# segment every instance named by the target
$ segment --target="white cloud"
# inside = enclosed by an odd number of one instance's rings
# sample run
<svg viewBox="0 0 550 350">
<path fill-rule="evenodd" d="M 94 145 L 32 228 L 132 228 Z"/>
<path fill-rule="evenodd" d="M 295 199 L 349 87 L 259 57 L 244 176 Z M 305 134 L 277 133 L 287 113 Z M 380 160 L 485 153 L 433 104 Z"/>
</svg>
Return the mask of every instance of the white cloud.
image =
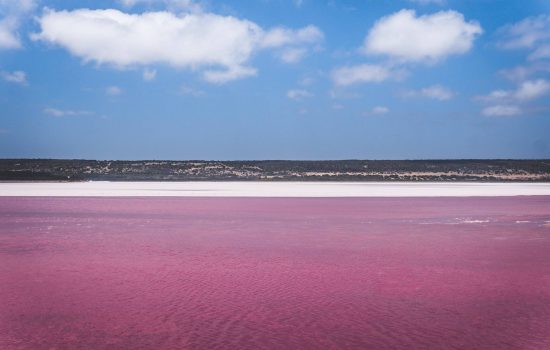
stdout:
<svg viewBox="0 0 550 350">
<path fill-rule="evenodd" d="M 518 22 L 501 27 L 497 32 L 499 39 L 496 45 L 502 49 L 517 50 L 527 50 L 529 53 L 527 57 L 528 63 L 509 69 L 501 70 L 498 74 L 517 83 L 516 89 L 504 90 L 496 90 L 484 96 L 477 96 L 476 99 L 487 103 L 494 103 L 499 105 L 486 108 L 481 112 L 485 115 L 502 113 L 500 115 L 515 115 L 520 113 L 520 106 L 530 101 L 538 99 L 550 94 L 550 81 L 543 79 L 536 79 L 526 80 L 540 72 L 550 72 L 550 62 L 546 61 L 550 56 L 550 15 L 544 15 L 526 18 Z"/>
<path fill-rule="evenodd" d="M 488 94 L 489 95 L 475 97 L 478 100 L 488 102 L 504 102 L 510 100 L 514 100 L 518 102 L 523 102 L 533 100 L 541 97 L 550 93 L 550 82 L 543 79 L 536 80 L 528 80 L 523 82 L 514 90 L 495 90 Z"/>
<path fill-rule="evenodd" d="M 0 71 L 0 78 L 8 82 L 24 85 L 28 84 L 27 83 L 27 77 L 25 72 L 21 71 L 5 72 L 7 71 Z"/>
<path fill-rule="evenodd" d="M 303 0 L 293 0 L 294 5 L 299 8 L 300 7 L 304 4 L 305 1 Z"/>
<path fill-rule="evenodd" d="M 436 62 L 442 60 L 451 55 L 466 53 L 472 48 L 474 39 L 483 32 L 478 22 L 474 21 L 466 22 L 462 14 L 455 11 L 442 11 L 430 15 L 416 16 L 415 10 L 402 10 L 391 15 L 384 17 L 377 21 L 366 37 L 364 45 L 362 49 L 365 53 L 386 55 L 399 61 L 406 62 Z"/>
<path fill-rule="evenodd" d="M 382 106 L 377 106 L 373 108 L 371 113 L 377 115 L 387 114 L 389 112 L 389 108 Z"/>
<path fill-rule="evenodd" d="M 2 19 L 0 22 L 0 49 L 13 49 L 20 48 L 21 46 L 20 42 L 16 33 L 17 24 L 11 19 Z"/>
<path fill-rule="evenodd" d="M 54 108 L 48 107 L 43 110 L 43 112 L 49 115 L 60 118 L 63 117 L 85 116 L 89 116 L 94 115 L 94 113 L 89 111 L 83 111 L 65 110 Z"/>
<path fill-rule="evenodd" d="M 264 47 L 279 47 L 287 45 L 314 44 L 318 43 L 324 39 L 324 35 L 320 29 L 312 25 L 310 25 L 298 30 L 294 30 L 282 27 L 278 27 L 270 30 L 263 36 L 261 44 Z"/>
<path fill-rule="evenodd" d="M 110 86 L 105 89 L 105 93 L 110 96 L 117 96 L 121 94 L 123 92 L 121 88 L 117 86 Z"/>
<path fill-rule="evenodd" d="M 417 16 L 415 10 L 404 10 L 379 19 L 370 30 L 365 39 L 361 51 L 365 54 L 375 54 L 387 56 L 389 60 L 384 64 L 365 64 L 336 68 L 332 73 L 332 80 L 336 85 L 343 86 L 367 82 L 381 82 L 391 78 L 396 79 L 402 78 L 409 73 L 402 68 L 404 63 L 413 62 L 434 63 L 443 60 L 449 56 L 466 53 L 472 48 L 474 39 L 484 31 L 477 21 L 466 22 L 462 14 L 455 11 L 442 11 L 429 15 Z M 453 96 L 452 92 L 440 86 L 434 86 L 419 91 L 410 92 L 411 95 L 418 95 L 443 100 L 449 99 Z M 434 2 L 429 0 L 422 3 Z"/>
<path fill-rule="evenodd" d="M 304 48 L 290 48 L 285 50 L 284 50 L 281 55 L 281 60 L 286 63 L 296 63 L 302 60 L 306 54 L 307 54 L 308 50 Z"/>
<path fill-rule="evenodd" d="M 481 101 L 486 102 L 497 102 L 497 101 L 511 98 L 513 95 L 513 91 L 509 90 L 495 90 L 486 95 L 482 96 L 478 96 L 474 99 Z"/>
<path fill-rule="evenodd" d="M 0 0 L 0 49 L 16 49 L 22 47 L 18 32 L 19 28 L 24 17 L 36 7 L 36 0 Z"/>
<path fill-rule="evenodd" d="M 157 71 L 154 69 L 145 69 L 143 72 L 143 79 L 146 81 L 151 81 L 155 79 L 157 74 Z"/>
<path fill-rule="evenodd" d="M 536 17 L 529 17 L 516 23 L 507 25 L 499 29 L 498 32 L 502 39 L 497 43 L 501 48 L 510 49 L 533 48 L 542 41 L 550 39 L 550 15 L 541 15 Z"/>
<path fill-rule="evenodd" d="M 499 75 L 509 80 L 521 82 L 525 80 L 530 76 L 535 74 L 539 72 L 546 72 L 544 73 L 550 72 L 550 63 L 542 62 L 534 62 L 526 66 L 522 65 L 518 66 L 508 69 L 504 69 L 499 71 Z"/>
<path fill-rule="evenodd" d="M 38 20 L 42 31 L 32 36 L 33 40 L 39 40 L 60 46 L 87 62 L 93 62 L 121 67 L 145 66 L 162 63 L 175 67 L 203 71 L 203 78 L 210 82 L 221 83 L 240 78 L 256 75 L 256 69 L 249 67 L 249 62 L 254 53 L 261 49 L 293 47 L 303 47 L 316 44 L 324 38 L 322 32 L 316 26 L 309 26 L 296 30 L 280 27 L 266 31 L 252 21 L 208 13 L 185 13 L 178 15 L 168 12 L 147 12 L 140 14 L 129 14 L 114 9 L 100 10 L 79 9 L 72 11 L 46 10 Z"/>
<path fill-rule="evenodd" d="M 518 104 L 521 105 L 525 103 L 542 97 L 546 95 L 550 94 L 550 82 L 543 79 L 536 80 L 530 80 L 522 82 L 515 90 L 496 90 L 485 96 L 477 96 L 476 99 L 483 102 L 497 104 L 492 106 L 487 107 L 482 110 L 482 114 L 486 116 L 512 116 L 520 114 L 521 110 Z"/>
<path fill-rule="evenodd" d="M 500 38 L 496 45 L 504 49 L 526 49 L 531 51 L 527 58 L 530 61 L 536 61 L 550 58 L 550 15 L 541 15 L 539 16 L 526 18 L 518 22 L 504 26 L 497 31 Z"/>
<path fill-rule="evenodd" d="M 550 58 L 550 44 L 543 44 L 545 45 L 541 45 L 532 52 L 528 57 L 528 59 L 532 61 L 533 60 L 545 59 Z"/>
<path fill-rule="evenodd" d="M 208 70 L 203 73 L 203 77 L 206 81 L 217 84 L 222 84 L 233 80 L 240 79 L 257 75 L 257 69 L 249 67 L 238 66 L 223 70 Z"/>
<path fill-rule="evenodd" d="M 417 96 L 429 98 L 438 100 L 443 101 L 451 99 L 455 94 L 452 90 L 440 85 L 434 85 L 429 87 L 423 88 L 419 90 L 410 90 L 405 93 L 405 96 L 411 97 L 415 97 Z"/>
<path fill-rule="evenodd" d="M 504 117 L 513 116 L 519 115 L 521 113 L 521 109 L 517 106 L 513 105 L 493 105 L 495 106 L 491 106 L 484 108 L 481 113 L 485 116 L 493 117 L 504 116 Z"/>
<path fill-rule="evenodd" d="M 521 101 L 533 100 L 542 97 L 550 92 L 550 83 L 542 78 L 537 80 L 525 81 L 520 85 L 514 95 L 515 98 Z"/>
<path fill-rule="evenodd" d="M 82 9 L 73 11 L 59 11 L 47 10 L 39 20 L 42 31 L 33 38 L 59 45 L 67 49 L 74 55 L 82 58 L 86 61 L 111 64 L 118 66 L 143 65 L 157 63 L 166 63 L 173 66 L 195 68 L 202 65 L 218 65 L 226 67 L 238 66 L 245 62 L 251 54 L 256 41 L 260 40 L 261 30 L 255 23 L 234 18 L 205 14 L 196 15 L 190 14 L 179 17 L 169 12 L 148 12 L 141 14 L 128 14 L 115 10 L 92 10 Z"/>
<path fill-rule="evenodd" d="M 523 80 L 527 77 L 532 73 L 530 69 L 528 67 L 520 65 L 509 69 L 503 69 L 498 72 L 499 75 L 509 80 L 515 81 L 519 81 Z"/>
<path fill-rule="evenodd" d="M 350 66 L 346 66 L 335 69 L 331 74 L 333 82 L 337 85 L 341 86 L 354 85 L 352 84 L 371 82 L 381 82 L 395 76 L 395 73 L 385 66 L 369 64 L 360 64 L 362 65 Z"/>
<path fill-rule="evenodd" d="M 305 98 L 308 98 L 313 96 L 313 94 L 306 90 L 296 89 L 292 89 L 287 92 L 287 97 L 289 98 L 297 101 L 302 100 Z"/>
<path fill-rule="evenodd" d="M 324 40 L 324 35 L 317 27 L 310 25 L 298 30 L 290 30 L 292 29 L 278 27 L 273 29 L 266 33 L 261 44 L 263 48 L 281 47 L 281 46 L 285 47 L 280 56 L 281 60 L 285 63 L 293 64 L 299 62 L 307 55 L 310 50 L 310 46 L 317 46 L 320 42 Z"/>
<path fill-rule="evenodd" d="M 6 13 L 10 14 L 15 13 L 26 13 L 32 11 L 36 7 L 37 1 L 35 0 L 0 0 L 0 14 L 6 14 Z"/>
</svg>

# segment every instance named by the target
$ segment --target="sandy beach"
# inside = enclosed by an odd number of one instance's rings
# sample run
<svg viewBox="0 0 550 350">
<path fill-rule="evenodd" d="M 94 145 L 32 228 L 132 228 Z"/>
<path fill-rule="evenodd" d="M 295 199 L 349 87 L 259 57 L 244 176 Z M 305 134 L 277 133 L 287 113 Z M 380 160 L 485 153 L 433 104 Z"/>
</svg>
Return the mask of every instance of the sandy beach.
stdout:
<svg viewBox="0 0 550 350">
<path fill-rule="evenodd" d="M 492 196 L 525 196 L 550 195 L 550 183 L 422 183 L 406 182 L 394 183 L 372 182 L 251 182 L 85 182 L 63 183 L 7 183 L 0 183 L 0 196 L 23 196 L 104 197 L 108 196 L 121 197 L 146 196 L 177 197 L 457 197 Z"/>
</svg>

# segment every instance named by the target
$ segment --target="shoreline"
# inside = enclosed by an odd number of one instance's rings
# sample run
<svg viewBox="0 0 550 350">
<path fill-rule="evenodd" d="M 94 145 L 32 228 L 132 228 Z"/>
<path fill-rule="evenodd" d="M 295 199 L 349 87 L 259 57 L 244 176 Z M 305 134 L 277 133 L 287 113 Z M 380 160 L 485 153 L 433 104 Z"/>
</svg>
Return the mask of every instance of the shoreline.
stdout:
<svg viewBox="0 0 550 350">
<path fill-rule="evenodd" d="M 550 183 L 486 183 L 455 182 L 451 183 L 439 182 L 265 182 L 205 181 L 183 182 L 91 182 L 0 182 L 0 197 L 269 197 L 288 198 L 299 197 L 327 197 L 331 198 L 346 197 L 489 197 L 522 196 L 550 196 Z"/>
</svg>

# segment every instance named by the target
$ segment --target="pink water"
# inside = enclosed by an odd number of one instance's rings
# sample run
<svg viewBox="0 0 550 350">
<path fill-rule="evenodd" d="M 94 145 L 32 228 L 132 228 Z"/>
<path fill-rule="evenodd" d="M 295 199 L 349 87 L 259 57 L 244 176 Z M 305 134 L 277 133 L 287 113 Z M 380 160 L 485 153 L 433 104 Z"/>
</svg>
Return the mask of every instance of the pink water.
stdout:
<svg viewBox="0 0 550 350">
<path fill-rule="evenodd" d="M 550 197 L 518 197 L 514 198 L 357 198 L 353 199 L 199 198 L 0 198 L 0 349 L 499 349 L 550 349 Z"/>
</svg>

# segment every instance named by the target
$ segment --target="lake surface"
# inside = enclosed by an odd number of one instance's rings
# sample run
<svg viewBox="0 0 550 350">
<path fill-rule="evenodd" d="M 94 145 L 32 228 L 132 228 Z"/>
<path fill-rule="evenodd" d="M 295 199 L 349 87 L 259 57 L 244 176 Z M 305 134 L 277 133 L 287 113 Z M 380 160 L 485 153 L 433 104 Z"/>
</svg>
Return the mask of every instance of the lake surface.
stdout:
<svg viewBox="0 0 550 350">
<path fill-rule="evenodd" d="M 64 197 L 0 197 L 0 349 L 495 349 L 550 349 L 550 196 L 527 197 L 427 198 L 288 198 Z"/>
</svg>

